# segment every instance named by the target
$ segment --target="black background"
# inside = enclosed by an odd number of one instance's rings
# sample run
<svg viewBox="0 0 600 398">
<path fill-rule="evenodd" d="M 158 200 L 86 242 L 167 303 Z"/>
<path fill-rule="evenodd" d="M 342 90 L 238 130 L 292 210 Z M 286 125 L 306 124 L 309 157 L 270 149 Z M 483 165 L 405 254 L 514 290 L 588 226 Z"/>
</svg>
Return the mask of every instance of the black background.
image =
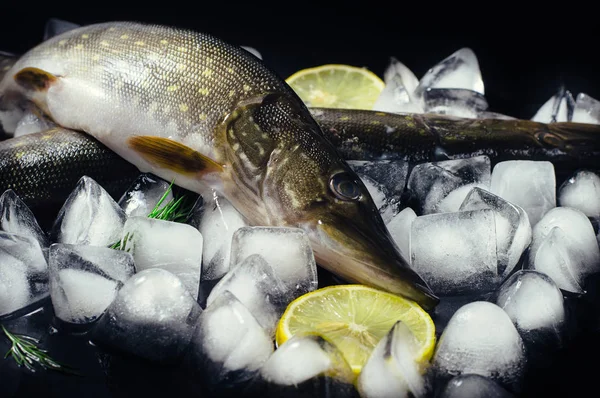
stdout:
<svg viewBox="0 0 600 398">
<path fill-rule="evenodd" d="M 416 3 L 367 1 L 349 2 L 266 2 L 250 1 L 240 4 L 227 1 L 210 2 L 198 0 L 194 2 L 168 1 L 136 3 L 107 1 L 67 3 L 5 0 L 0 7 L 0 50 L 17 53 L 24 52 L 41 41 L 46 20 L 55 17 L 81 24 L 118 20 L 131 20 L 172 25 L 210 33 L 232 43 L 254 47 L 262 53 L 265 62 L 284 78 L 300 69 L 327 63 L 337 63 L 364 66 L 381 76 L 392 55 L 407 65 L 420 78 L 431 66 L 462 47 L 471 47 L 478 57 L 490 110 L 527 119 L 563 84 L 575 95 L 582 91 L 600 100 L 600 75 L 598 15 L 585 5 L 574 2 L 533 6 L 525 3 L 489 2 L 459 5 L 454 2 L 443 6 L 420 0 Z M 559 367 L 547 364 L 551 369 L 541 371 L 536 375 L 543 393 L 579 394 L 595 384 L 599 348 L 597 327 L 595 320 L 586 335 L 574 342 L 571 348 L 555 361 L 561 362 Z"/>
<path fill-rule="evenodd" d="M 600 75 L 598 15 L 587 6 L 573 1 L 542 5 L 502 2 L 482 2 L 475 4 L 452 2 L 441 5 L 428 1 L 409 2 L 405 1 L 311 2 L 288 1 L 268 2 L 193 1 L 188 2 L 163 0 L 142 2 L 89 1 L 59 2 L 55 1 L 37 2 L 7 0 L 0 7 L 0 50 L 20 53 L 40 42 L 46 19 L 55 17 L 82 24 L 116 20 L 132 20 L 173 25 L 206 32 L 236 44 L 253 46 L 263 54 L 264 60 L 284 78 L 302 68 L 328 63 L 340 63 L 367 67 L 382 77 L 390 56 L 394 56 L 411 68 L 419 78 L 432 66 L 461 47 L 471 47 L 478 57 L 491 110 L 527 119 L 563 84 L 575 95 L 581 91 L 600 99 Z"/>
</svg>

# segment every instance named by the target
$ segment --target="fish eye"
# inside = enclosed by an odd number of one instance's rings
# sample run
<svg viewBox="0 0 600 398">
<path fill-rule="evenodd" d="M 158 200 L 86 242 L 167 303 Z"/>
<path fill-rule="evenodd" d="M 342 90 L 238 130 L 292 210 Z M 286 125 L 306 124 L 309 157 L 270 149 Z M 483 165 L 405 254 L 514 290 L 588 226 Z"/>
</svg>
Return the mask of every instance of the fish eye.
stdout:
<svg viewBox="0 0 600 398">
<path fill-rule="evenodd" d="M 329 184 L 331 190 L 335 195 L 339 199 L 347 201 L 356 201 L 360 199 L 362 195 L 360 189 L 358 185 L 349 174 L 345 172 L 341 172 L 333 175 L 330 179 Z"/>
</svg>

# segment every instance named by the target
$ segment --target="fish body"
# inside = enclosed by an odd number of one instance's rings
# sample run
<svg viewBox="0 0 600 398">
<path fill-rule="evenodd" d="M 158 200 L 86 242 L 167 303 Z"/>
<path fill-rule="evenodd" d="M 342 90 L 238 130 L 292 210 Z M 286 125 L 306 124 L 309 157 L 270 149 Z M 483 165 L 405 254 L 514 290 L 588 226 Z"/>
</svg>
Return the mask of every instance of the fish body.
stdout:
<svg viewBox="0 0 600 398">
<path fill-rule="evenodd" d="M 433 114 L 398 114 L 364 110 L 312 108 L 311 112 L 326 136 L 346 159 L 367 160 L 401 159 L 414 163 L 478 156 L 487 155 L 494 164 L 505 160 L 544 160 L 553 162 L 557 168 L 597 167 L 600 154 L 600 125 L 566 122 L 545 124 L 526 120 L 486 119 L 472 119 Z"/>
<path fill-rule="evenodd" d="M 41 209 L 39 216 L 56 217 L 56 212 L 52 213 L 51 209 L 61 206 L 75 187 L 78 180 L 84 175 L 90 176 L 107 190 L 117 201 L 139 172 L 136 167 L 127 162 L 89 135 L 61 128 L 56 128 L 46 131 L 0 141 L 0 188 L 3 192 L 8 189 L 13 189 L 23 201 L 34 210 Z M 53 220 L 43 220 L 46 225 Z"/>
<path fill-rule="evenodd" d="M 0 83 L 0 120 L 7 132 L 14 128 L 14 121 L 24 103 L 33 103 L 59 126 L 88 133 L 143 172 L 150 172 L 191 191 L 201 193 L 210 187 L 221 193 L 254 225 L 289 226 L 303 228 L 310 238 L 317 262 L 325 268 L 350 281 L 362 283 L 406 296 L 431 309 L 438 301 L 426 284 L 402 259 L 365 186 L 327 140 L 305 106 L 285 82 L 247 51 L 205 34 L 162 26 L 115 22 L 87 26 L 69 31 L 48 40 L 23 55 Z"/>
</svg>

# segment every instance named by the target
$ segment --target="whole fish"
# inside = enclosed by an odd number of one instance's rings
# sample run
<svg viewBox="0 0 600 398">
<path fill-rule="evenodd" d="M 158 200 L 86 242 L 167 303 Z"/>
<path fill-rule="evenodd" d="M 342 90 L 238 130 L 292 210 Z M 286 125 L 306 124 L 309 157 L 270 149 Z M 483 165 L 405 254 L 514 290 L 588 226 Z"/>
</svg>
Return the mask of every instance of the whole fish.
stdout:
<svg viewBox="0 0 600 398">
<path fill-rule="evenodd" d="M 88 133 L 143 172 L 150 172 L 191 191 L 201 193 L 210 187 L 220 192 L 254 225 L 290 226 L 303 228 L 310 238 L 317 262 L 323 267 L 349 281 L 362 283 L 408 297 L 426 308 L 433 308 L 439 301 L 424 281 L 405 263 L 387 230 L 365 186 L 329 142 L 300 99 L 275 73 L 249 52 L 205 34 L 168 27 L 125 22 L 111 22 L 78 28 L 49 39 L 23 55 L 0 83 L 0 121 L 7 132 L 14 131 L 22 103 L 32 102 L 59 126 Z"/>
</svg>

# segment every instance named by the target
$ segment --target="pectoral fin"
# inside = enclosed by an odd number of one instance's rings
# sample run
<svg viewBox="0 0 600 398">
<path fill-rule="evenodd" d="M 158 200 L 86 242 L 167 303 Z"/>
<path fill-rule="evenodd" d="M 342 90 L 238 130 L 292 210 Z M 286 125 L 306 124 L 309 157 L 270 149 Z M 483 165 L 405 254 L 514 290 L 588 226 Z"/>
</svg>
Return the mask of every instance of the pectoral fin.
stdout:
<svg viewBox="0 0 600 398">
<path fill-rule="evenodd" d="M 36 91 L 45 91 L 54 83 L 58 80 L 58 77 L 41 69 L 33 67 L 28 67 L 21 70 L 15 74 L 14 78 L 17 84 L 27 90 Z"/>
<path fill-rule="evenodd" d="M 193 175 L 213 173 L 219 173 L 223 171 L 223 167 L 219 164 L 195 150 L 180 143 L 167 138 L 152 136 L 133 136 L 128 141 L 129 147 L 141 155 L 148 162 L 159 167 L 168 169 L 184 175 Z"/>
</svg>

